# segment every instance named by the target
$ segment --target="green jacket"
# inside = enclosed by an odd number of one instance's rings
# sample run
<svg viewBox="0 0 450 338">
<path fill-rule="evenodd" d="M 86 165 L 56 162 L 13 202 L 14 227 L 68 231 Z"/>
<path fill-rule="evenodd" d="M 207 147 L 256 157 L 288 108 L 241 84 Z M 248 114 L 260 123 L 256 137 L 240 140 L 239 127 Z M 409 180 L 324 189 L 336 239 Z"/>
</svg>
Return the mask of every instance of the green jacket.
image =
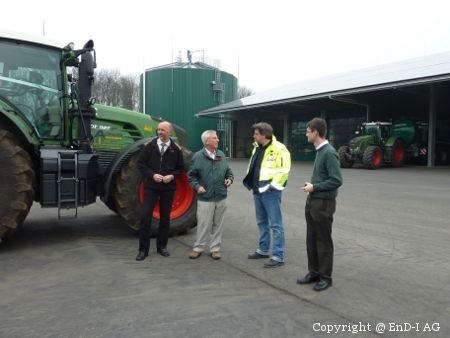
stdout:
<svg viewBox="0 0 450 338">
<path fill-rule="evenodd" d="M 311 183 L 313 184 L 314 190 L 311 194 L 311 198 L 330 199 L 336 198 L 338 192 L 338 188 L 342 185 L 343 181 L 340 168 L 340 164 L 338 155 L 335 149 L 330 144 L 326 144 L 317 151 L 313 169 Z"/>
<path fill-rule="evenodd" d="M 219 201 L 225 199 L 227 196 L 227 188 L 224 183 L 225 179 L 229 179 L 234 180 L 234 176 L 232 171 L 228 164 L 225 156 L 223 152 L 219 150 L 216 150 L 216 157 L 213 161 L 204 148 L 194 154 L 188 174 L 189 183 L 196 192 L 201 185 L 205 188 L 206 192 L 202 194 L 196 194 L 199 201 Z"/>
</svg>

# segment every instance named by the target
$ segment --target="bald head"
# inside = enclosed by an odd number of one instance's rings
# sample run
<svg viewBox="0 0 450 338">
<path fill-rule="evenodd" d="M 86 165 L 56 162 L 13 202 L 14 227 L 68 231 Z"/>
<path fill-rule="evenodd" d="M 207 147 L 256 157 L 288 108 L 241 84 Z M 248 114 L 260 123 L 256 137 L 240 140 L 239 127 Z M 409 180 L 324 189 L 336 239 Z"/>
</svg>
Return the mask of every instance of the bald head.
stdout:
<svg viewBox="0 0 450 338">
<path fill-rule="evenodd" d="M 172 124 L 166 121 L 163 121 L 158 124 L 157 134 L 160 139 L 164 142 L 166 142 L 168 141 L 173 129 Z"/>
</svg>

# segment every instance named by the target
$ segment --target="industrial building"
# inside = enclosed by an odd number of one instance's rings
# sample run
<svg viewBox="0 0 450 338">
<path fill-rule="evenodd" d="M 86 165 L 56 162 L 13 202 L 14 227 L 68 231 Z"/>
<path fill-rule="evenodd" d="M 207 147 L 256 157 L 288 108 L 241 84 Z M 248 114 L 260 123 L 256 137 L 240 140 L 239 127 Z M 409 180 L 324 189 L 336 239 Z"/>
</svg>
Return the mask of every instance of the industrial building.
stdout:
<svg viewBox="0 0 450 338">
<path fill-rule="evenodd" d="M 358 126 L 364 121 L 390 121 L 403 118 L 428 124 L 428 128 L 426 161 L 428 166 L 443 164 L 449 164 L 450 132 L 450 52 L 446 52 L 407 60 L 290 84 L 197 112 L 197 117 L 210 117 L 225 116 L 230 123 L 229 156 L 237 158 L 248 157 L 252 148 L 252 132 L 250 128 L 253 123 L 263 121 L 271 123 L 278 138 L 288 146 L 294 160 L 310 160 L 314 158 L 314 147 L 308 144 L 305 135 L 307 122 L 314 117 L 318 116 L 326 119 L 329 126 L 328 138 L 336 149 L 350 140 Z"/>
</svg>

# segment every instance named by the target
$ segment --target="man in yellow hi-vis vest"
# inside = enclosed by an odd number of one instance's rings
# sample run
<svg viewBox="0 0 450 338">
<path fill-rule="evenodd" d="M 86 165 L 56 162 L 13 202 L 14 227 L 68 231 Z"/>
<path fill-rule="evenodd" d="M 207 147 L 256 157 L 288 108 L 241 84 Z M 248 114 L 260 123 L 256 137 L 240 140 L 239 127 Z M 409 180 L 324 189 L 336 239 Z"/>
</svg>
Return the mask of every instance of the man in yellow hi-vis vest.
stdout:
<svg viewBox="0 0 450 338">
<path fill-rule="evenodd" d="M 253 136 L 255 141 L 246 176 L 243 181 L 244 185 L 253 192 L 256 216 L 256 220 L 260 233 L 259 244 L 255 252 L 248 255 L 249 259 L 269 258 L 271 231 L 273 240 L 272 251 L 272 255 L 268 261 L 263 266 L 269 268 L 280 266 L 284 264 L 285 239 L 284 234 L 284 227 L 280 208 L 282 192 L 286 185 L 291 163 L 290 154 L 286 147 L 282 143 L 278 142 L 273 134 L 273 129 L 271 125 L 262 121 L 252 126 L 254 132 Z"/>
</svg>

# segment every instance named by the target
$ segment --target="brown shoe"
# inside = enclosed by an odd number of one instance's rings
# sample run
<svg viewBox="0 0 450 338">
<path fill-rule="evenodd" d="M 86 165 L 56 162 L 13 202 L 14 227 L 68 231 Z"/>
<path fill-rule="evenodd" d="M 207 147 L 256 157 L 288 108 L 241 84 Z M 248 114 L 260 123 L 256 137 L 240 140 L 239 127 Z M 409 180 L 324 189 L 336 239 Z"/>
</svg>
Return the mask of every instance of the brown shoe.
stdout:
<svg viewBox="0 0 450 338">
<path fill-rule="evenodd" d="M 213 251 L 212 253 L 211 251 L 211 256 L 214 260 L 218 260 L 221 259 L 221 255 L 219 251 Z"/>
<path fill-rule="evenodd" d="M 189 258 L 192 259 L 196 259 L 200 257 L 202 253 L 200 252 L 198 252 L 194 250 L 192 250 L 189 254 Z"/>
</svg>

